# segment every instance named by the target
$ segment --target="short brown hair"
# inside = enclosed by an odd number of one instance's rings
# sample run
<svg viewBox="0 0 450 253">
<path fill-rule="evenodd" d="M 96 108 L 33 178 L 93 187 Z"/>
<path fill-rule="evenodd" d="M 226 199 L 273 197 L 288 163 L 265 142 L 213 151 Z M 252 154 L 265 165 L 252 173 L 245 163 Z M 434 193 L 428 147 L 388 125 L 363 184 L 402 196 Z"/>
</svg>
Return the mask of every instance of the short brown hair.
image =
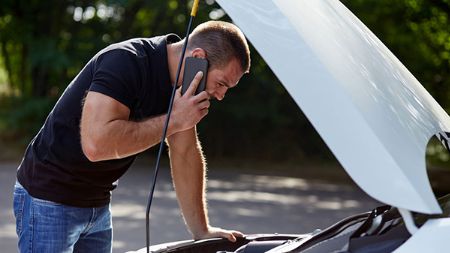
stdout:
<svg viewBox="0 0 450 253">
<path fill-rule="evenodd" d="M 211 67 L 223 67 L 235 57 L 240 63 L 241 68 L 244 73 L 248 73 L 250 66 L 250 51 L 245 37 L 239 28 L 233 24 L 221 21 L 208 21 L 197 26 L 193 31 L 189 37 L 188 49 L 201 48 L 206 51 L 208 61 Z"/>
</svg>

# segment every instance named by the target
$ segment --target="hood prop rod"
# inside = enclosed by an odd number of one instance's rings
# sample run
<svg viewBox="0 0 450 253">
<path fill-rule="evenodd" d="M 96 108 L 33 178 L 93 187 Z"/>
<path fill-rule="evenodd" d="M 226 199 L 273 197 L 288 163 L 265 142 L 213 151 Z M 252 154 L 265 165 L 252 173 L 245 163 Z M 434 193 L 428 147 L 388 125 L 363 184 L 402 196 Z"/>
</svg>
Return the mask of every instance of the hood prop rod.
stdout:
<svg viewBox="0 0 450 253">
<path fill-rule="evenodd" d="M 175 84 L 173 84 L 172 92 L 166 119 L 160 144 L 155 166 L 154 175 L 148 199 L 146 211 L 146 252 L 150 253 L 150 220 L 149 216 L 155 188 L 157 178 L 159 170 L 159 166 L 162 150 L 164 149 L 166 136 L 173 105 L 173 103 L 176 92 L 177 87 L 184 58 L 188 43 L 189 36 L 192 24 L 193 19 L 196 15 L 198 10 L 199 0 L 194 0 L 193 6 L 191 12 L 189 22 L 187 28 L 185 39 L 182 51 L 179 62 L 177 71 Z"/>
</svg>

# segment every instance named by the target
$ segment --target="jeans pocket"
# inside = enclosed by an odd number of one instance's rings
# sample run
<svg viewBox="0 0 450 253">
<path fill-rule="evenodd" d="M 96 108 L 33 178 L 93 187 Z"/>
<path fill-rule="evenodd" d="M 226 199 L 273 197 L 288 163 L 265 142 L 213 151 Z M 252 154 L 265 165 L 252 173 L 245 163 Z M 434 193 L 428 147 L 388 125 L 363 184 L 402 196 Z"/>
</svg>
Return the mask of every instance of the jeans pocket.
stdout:
<svg viewBox="0 0 450 253">
<path fill-rule="evenodd" d="M 13 196 L 13 206 L 14 214 L 16 221 L 16 232 L 19 237 L 21 233 L 23 226 L 23 221 L 24 205 L 26 192 L 25 191 L 22 187 L 18 187 L 17 184 L 14 189 Z"/>
</svg>

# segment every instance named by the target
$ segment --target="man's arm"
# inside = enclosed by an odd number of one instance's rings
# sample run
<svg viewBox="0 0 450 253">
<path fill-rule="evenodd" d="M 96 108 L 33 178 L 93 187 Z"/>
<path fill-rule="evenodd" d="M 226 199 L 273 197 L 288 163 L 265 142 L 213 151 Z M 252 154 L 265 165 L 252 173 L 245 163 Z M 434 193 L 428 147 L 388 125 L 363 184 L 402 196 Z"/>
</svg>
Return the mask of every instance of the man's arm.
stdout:
<svg viewBox="0 0 450 253">
<path fill-rule="evenodd" d="M 186 223 L 195 239 L 200 239 L 216 237 L 221 237 L 229 239 L 231 241 L 236 241 L 236 236 L 243 237 L 242 233 L 209 226 L 207 212 L 205 197 L 205 176 L 206 172 L 205 163 L 200 143 L 197 138 L 195 127 L 194 128 L 171 135 L 168 139 L 170 159 L 172 171 L 172 176 L 179 204 Z"/>
<path fill-rule="evenodd" d="M 92 161 L 98 161 L 123 158 L 129 156 L 139 153 L 160 142 L 164 125 L 166 119 L 166 115 L 157 116 L 138 122 L 129 121 L 130 110 L 127 106 L 110 97 L 100 93 L 94 92 L 88 92 L 84 102 L 80 127 L 82 149 L 87 158 Z M 187 92 L 181 97 L 180 89 L 177 90 L 167 134 L 169 136 L 177 132 L 192 128 L 196 124 L 208 113 L 209 104 L 207 92 L 203 92 L 195 96 L 194 95 L 195 90 L 202 76 L 201 74 L 197 74 Z"/>
</svg>

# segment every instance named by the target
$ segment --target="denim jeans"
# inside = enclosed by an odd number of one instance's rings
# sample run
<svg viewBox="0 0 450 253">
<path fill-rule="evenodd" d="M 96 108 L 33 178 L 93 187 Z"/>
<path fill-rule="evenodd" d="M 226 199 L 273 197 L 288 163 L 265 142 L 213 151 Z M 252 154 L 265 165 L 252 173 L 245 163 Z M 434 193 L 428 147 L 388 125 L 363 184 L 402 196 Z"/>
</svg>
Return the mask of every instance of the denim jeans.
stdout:
<svg viewBox="0 0 450 253">
<path fill-rule="evenodd" d="M 16 232 L 19 238 L 18 246 L 21 253 L 56 253 L 77 252 L 90 253 L 88 252 L 110 253 L 112 250 L 112 225 L 110 209 L 110 205 L 97 208 L 81 208 L 68 206 L 53 202 L 32 197 L 28 193 L 19 183 L 16 183 L 14 189 L 14 213 L 16 220 Z"/>
</svg>

